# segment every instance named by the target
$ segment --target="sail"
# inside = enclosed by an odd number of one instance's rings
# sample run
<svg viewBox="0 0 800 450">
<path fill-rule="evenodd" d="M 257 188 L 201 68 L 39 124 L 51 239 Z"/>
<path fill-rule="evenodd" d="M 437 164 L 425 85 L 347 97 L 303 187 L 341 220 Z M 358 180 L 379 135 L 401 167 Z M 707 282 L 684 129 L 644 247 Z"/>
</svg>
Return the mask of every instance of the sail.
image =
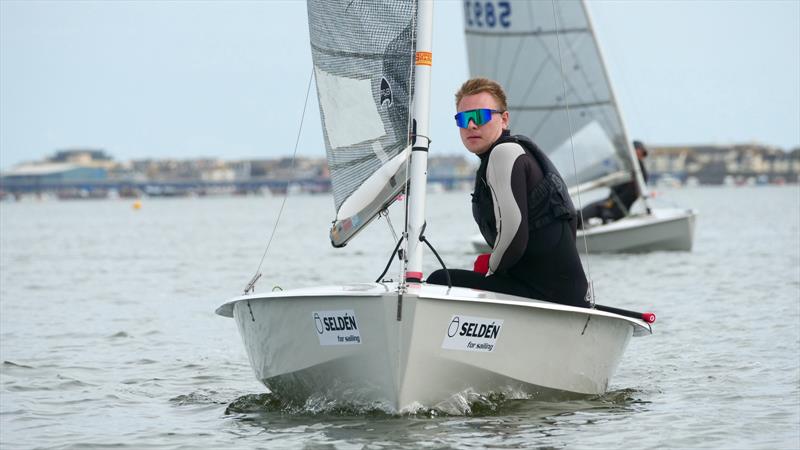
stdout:
<svg viewBox="0 0 800 450">
<path fill-rule="evenodd" d="M 511 132 L 529 136 L 552 160 L 570 187 L 602 179 L 605 185 L 630 179 L 634 171 L 628 142 L 612 92 L 600 52 L 583 3 L 577 0 L 538 1 L 520 0 L 465 2 L 465 30 L 471 76 L 493 78 L 504 87 L 507 93 Z"/>
<path fill-rule="evenodd" d="M 308 0 L 309 32 L 322 125 L 336 211 L 330 238 L 334 246 L 342 246 L 402 192 L 407 182 L 407 163 L 410 150 L 410 125 L 409 114 L 413 82 L 415 1 L 409 0 L 370 1 Z"/>
</svg>

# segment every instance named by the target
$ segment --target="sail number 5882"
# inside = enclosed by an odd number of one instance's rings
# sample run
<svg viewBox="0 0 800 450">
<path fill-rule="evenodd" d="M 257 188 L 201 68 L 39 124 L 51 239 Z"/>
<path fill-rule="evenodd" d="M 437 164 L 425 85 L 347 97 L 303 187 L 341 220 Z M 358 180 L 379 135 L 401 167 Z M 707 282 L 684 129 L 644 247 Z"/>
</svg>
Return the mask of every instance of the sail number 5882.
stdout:
<svg viewBox="0 0 800 450">
<path fill-rule="evenodd" d="M 466 21 L 468 27 L 477 27 L 494 28 L 498 26 L 505 28 L 510 27 L 511 4 L 507 1 L 479 1 L 465 0 L 464 2 Z"/>
</svg>

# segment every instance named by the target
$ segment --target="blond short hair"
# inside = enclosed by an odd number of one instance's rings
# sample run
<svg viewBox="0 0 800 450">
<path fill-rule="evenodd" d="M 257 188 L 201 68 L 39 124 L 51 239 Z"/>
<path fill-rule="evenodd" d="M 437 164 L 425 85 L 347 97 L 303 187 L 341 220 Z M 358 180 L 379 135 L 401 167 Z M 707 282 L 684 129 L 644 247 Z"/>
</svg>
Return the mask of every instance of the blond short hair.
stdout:
<svg viewBox="0 0 800 450">
<path fill-rule="evenodd" d="M 497 102 L 500 111 L 507 111 L 506 95 L 500 84 L 493 80 L 486 78 L 479 77 L 470 79 L 465 82 L 462 85 L 455 95 L 456 107 L 464 97 L 477 94 L 483 92 L 488 92 Z"/>
</svg>

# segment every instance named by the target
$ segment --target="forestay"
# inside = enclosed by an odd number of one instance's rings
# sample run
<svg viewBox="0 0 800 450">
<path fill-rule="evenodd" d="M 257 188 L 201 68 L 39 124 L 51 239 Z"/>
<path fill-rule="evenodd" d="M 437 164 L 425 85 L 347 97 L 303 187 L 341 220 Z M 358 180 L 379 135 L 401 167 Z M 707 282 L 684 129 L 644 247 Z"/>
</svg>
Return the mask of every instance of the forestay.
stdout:
<svg viewBox="0 0 800 450">
<path fill-rule="evenodd" d="M 602 185 L 630 179 L 633 170 L 630 149 L 584 4 L 578 0 L 538 1 L 520 0 L 498 1 L 465 1 L 464 6 L 467 44 L 471 77 L 483 76 L 496 80 L 504 86 L 508 97 L 511 132 L 528 135 L 550 156 L 569 186 L 603 179 Z M 573 168 L 572 146 L 578 174 Z"/>
<path fill-rule="evenodd" d="M 410 129 L 409 110 L 411 97 L 416 2 L 399 0 L 376 2 L 328 0 L 308 0 L 309 29 L 317 90 L 331 180 L 337 214 L 331 232 L 333 246 L 342 246 L 403 191 L 407 180 L 406 164 L 410 150 Z"/>
</svg>

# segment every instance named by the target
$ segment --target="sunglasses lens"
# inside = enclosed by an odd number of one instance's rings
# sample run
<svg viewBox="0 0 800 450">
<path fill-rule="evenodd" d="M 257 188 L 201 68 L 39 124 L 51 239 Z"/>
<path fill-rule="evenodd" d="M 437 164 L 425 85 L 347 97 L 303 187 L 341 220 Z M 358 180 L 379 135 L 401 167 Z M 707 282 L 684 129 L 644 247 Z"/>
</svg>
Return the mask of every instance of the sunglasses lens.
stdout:
<svg viewBox="0 0 800 450">
<path fill-rule="evenodd" d="M 475 121 L 473 111 L 465 111 L 459 113 L 455 115 L 456 122 L 458 127 L 463 128 L 468 128 L 470 119 L 471 120 Z"/>
<path fill-rule="evenodd" d="M 459 128 L 467 128 L 468 124 L 468 120 L 466 118 L 465 113 L 461 112 L 462 113 L 458 113 L 453 117 L 455 117 L 456 123 Z"/>
<path fill-rule="evenodd" d="M 476 110 L 477 119 L 476 121 L 476 125 L 482 125 L 491 121 L 492 117 L 492 109 L 480 109 Z"/>
<path fill-rule="evenodd" d="M 484 108 L 482 109 L 478 109 L 461 112 L 455 115 L 457 126 L 461 128 L 468 128 L 470 120 L 472 121 L 478 126 L 480 126 L 491 121 L 493 110 Z"/>
</svg>

